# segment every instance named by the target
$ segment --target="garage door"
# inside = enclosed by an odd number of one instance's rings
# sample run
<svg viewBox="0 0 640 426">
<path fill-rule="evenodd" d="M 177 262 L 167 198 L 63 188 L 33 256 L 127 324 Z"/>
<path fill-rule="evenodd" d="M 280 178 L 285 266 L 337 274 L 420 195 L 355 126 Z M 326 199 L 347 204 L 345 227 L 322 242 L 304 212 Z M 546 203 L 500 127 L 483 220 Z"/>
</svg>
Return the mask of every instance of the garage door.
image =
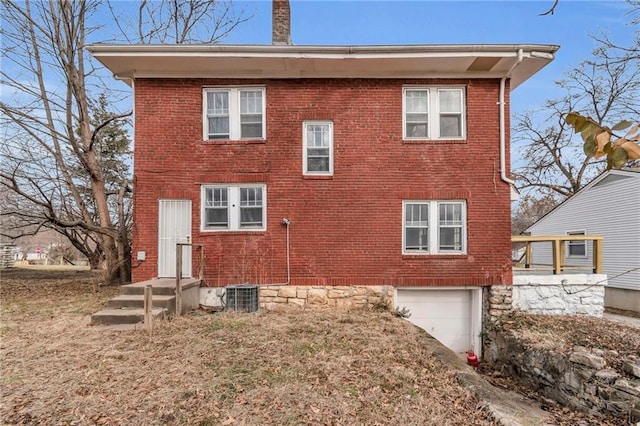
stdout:
<svg viewBox="0 0 640 426">
<path fill-rule="evenodd" d="M 406 307 L 410 311 L 411 315 L 408 320 L 419 327 L 423 329 L 453 351 L 458 353 L 465 352 L 475 346 L 472 334 L 472 316 L 475 311 L 472 305 L 472 290 L 428 290 L 398 289 L 396 305 L 400 308 Z"/>
</svg>

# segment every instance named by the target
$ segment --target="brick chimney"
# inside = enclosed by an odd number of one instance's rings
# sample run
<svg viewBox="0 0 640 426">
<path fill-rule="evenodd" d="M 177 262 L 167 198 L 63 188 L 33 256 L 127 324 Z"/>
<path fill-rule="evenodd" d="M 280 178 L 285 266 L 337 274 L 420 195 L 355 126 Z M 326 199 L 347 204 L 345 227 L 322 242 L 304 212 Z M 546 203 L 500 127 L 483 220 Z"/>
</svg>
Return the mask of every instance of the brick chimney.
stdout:
<svg viewBox="0 0 640 426">
<path fill-rule="evenodd" d="M 289 0 L 272 0 L 272 45 L 291 45 L 290 20 L 290 5 Z"/>
</svg>

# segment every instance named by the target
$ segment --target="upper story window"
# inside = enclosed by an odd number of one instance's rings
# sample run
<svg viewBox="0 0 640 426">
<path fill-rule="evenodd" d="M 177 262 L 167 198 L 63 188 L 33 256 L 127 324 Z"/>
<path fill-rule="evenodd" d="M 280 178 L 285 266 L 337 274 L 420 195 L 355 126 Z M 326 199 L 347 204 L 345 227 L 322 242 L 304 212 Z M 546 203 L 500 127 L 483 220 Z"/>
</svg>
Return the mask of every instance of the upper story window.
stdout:
<svg viewBox="0 0 640 426">
<path fill-rule="evenodd" d="M 205 88 L 203 92 L 204 118 L 204 140 L 230 140 L 253 139 L 264 139 L 266 134 L 265 105 L 265 87 L 222 87 L 220 88 Z"/>
<path fill-rule="evenodd" d="M 303 173 L 307 175 L 333 175 L 333 123 L 328 121 L 310 121 L 303 123 Z"/>
<path fill-rule="evenodd" d="M 403 131 L 404 139 L 415 140 L 460 139 L 465 138 L 465 92 L 463 87 L 404 87 L 403 92 Z"/>
<path fill-rule="evenodd" d="M 466 203 L 462 201 L 443 201 L 432 200 L 428 201 L 403 201 L 403 254 L 462 254 L 466 252 Z"/>
<path fill-rule="evenodd" d="M 583 258 L 587 256 L 587 240 L 572 240 L 567 242 L 567 257 L 581 257 Z M 577 231 L 569 231 L 565 234 L 570 235 L 586 235 L 586 230 L 579 230 Z"/>
<path fill-rule="evenodd" d="M 206 185 L 202 187 L 202 231 L 266 230 L 266 187 L 262 184 L 249 184 L 236 186 L 218 185 Z"/>
</svg>

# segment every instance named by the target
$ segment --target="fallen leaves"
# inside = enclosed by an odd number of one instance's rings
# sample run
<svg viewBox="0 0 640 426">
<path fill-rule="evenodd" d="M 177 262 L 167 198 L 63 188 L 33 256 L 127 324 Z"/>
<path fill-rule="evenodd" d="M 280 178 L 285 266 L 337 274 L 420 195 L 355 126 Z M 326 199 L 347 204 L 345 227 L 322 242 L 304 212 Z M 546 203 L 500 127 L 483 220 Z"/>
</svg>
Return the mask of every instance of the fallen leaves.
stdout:
<svg viewBox="0 0 640 426">
<path fill-rule="evenodd" d="M 517 313 L 502 322 L 502 328 L 514 332 L 531 345 L 538 346 L 552 345 L 556 351 L 567 353 L 571 352 L 575 346 L 617 351 L 622 356 L 640 356 L 640 328 L 607 319 L 582 316 L 554 316 L 532 315 Z"/>
<path fill-rule="evenodd" d="M 0 353 L 2 379 L 0 417 L 7 424 L 101 424 L 105 425 L 196 424 L 334 424 L 454 424 L 487 425 L 493 424 L 466 390 L 458 385 L 450 371 L 436 361 L 417 339 L 418 331 L 411 325 L 386 313 L 363 311 L 344 312 L 330 311 L 295 314 L 260 313 L 256 314 L 210 314 L 201 312 L 159 323 L 152 336 L 141 332 L 114 332 L 98 326 L 89 326 L 88 314 L 97 309 L 114 293 L 111 289 L 94 287 L 91 275 L 54 276 L 7 274 L 3 272 Z"/>
</svg>

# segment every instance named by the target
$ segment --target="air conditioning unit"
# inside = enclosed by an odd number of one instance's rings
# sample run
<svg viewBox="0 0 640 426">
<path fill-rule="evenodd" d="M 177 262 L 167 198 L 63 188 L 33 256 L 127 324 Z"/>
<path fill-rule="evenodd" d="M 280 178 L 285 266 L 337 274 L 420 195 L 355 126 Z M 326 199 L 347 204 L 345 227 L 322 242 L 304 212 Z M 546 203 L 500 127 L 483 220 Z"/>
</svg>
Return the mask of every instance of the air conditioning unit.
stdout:
<svg viewBox="0 0 640 426">
<path fill-rule="evenodd" d="M 226 310 L 231 310 L 231 311 L 252 313 L 257 311 L 259 306 L 259 293 L 257 285 L 234 285 L 230 286 L 227 286 L 225 290 L 226 296 Z"/>
</svg>

